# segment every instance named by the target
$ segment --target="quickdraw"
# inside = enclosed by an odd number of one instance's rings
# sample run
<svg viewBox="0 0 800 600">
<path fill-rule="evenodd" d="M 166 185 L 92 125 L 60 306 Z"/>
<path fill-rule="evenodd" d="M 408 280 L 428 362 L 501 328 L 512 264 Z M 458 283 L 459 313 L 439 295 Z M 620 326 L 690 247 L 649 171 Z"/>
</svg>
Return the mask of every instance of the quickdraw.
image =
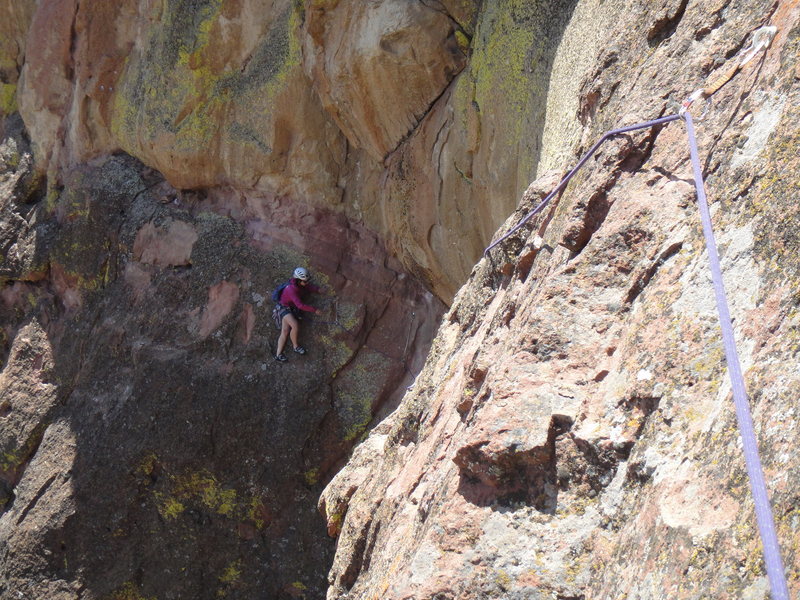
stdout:
<svg viewBox="0 0 800 600">
<path fill-rule="evenodd" d="M 743 52 L 743 56 L 730 67 L 716 78 L 708 85 L 693 92 L 681 105 L 680 114 L 683 114 L 693 103 L 699 99 L 708 99 L 722 88 L 726 84 L 748 63 L 763 49 L 768 48 L 778 29 L 773 26 L 765 26 L 756 30 L 753 34 L 751 45 Z"/>
<path fill-rule="evenodd" d="M 764 560 L 773 600 L 789 600 L 789 594 L 768 493 L 759 456 L 758 446 L 737 349 L 706 195 L 692 118 L 688 108 L 699 98 L 708 99 L 730 80 L 763 49 L 768 47 L 777 31 L 776 27 L 763 27 L 754 32 L 751 45 L 745 50 L 742 58 L 709 85 L 694 92 L 682 103 L 678 114 L 606 132 L 542 202 L 526 215 L 509 231 L 485 249 L 484 256 L 517 231 L 529 220 L 544 209 L 551 199 L 565 187 L 568 182 L 604 142 L 616 135 L 640 129 L 655 127 L 682 118 L 686 126 L 697 197 L 709 261 L 726 359 L 744 455 L 758 527 L 764 551 Z"/>
</svg>

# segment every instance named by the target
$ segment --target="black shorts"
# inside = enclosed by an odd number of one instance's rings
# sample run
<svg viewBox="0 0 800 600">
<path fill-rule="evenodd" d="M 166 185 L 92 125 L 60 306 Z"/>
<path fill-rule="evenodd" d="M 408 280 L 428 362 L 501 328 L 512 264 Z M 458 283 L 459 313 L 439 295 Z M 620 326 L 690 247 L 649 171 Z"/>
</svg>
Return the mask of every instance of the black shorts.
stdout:
<svg viewBox="0 0 800 600">
<path fill-rule="evenodd" d="M 291 308 L 282 305 L 278 305 L 278 315 L 280 320 L 282 321 L 284 317 L 288 314 L 293 314 L 291 315 L 296 316 L 296 311 Z"/>
</svg>

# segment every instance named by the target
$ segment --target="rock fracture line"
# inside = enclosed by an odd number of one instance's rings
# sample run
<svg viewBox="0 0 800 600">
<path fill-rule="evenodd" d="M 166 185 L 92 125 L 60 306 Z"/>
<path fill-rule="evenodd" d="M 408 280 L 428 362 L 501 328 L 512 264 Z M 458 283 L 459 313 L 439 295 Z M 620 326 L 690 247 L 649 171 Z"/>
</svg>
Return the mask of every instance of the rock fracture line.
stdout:
<svg viewBox="0 0 800 600">
<path fill-rule="evenodd" d="M 517 232 L 534 216 L 542 211 L 547 205 L 567 184 L 604 142 L 614 136 L 642 129 L 656 127 L 682 118 L 686 124 L 698 203 L 701 217 L 728 369 L 746 466 L 760 535 L 764 551 L 764 559 L 773 600 L 790 600 L 770 503 L 762 468 L 750 408 L 740 364 L 715 240 L 704 185 L 692 117 L 688 110 L 691 99 L 683 105 L 680 113 L 641 123 L 608 131 L 584 155 L 577 164 L 545 198 L 505 234 L 485 249 L 484 256 Z"/>
</svg>

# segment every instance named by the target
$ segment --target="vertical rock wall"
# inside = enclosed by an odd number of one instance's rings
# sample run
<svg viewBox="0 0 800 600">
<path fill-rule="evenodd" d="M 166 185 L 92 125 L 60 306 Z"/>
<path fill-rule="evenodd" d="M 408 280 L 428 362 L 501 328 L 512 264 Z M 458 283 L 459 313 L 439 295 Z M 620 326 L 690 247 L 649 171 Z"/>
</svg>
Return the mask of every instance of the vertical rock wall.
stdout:
<svg viewBox="0 0 800 600">
<path fill-rule="evenodd" d="M 376 231 L 405 266 L 447 303 L 466 277 L 485 242 L 511 209 L 537 170 L 542 147 L 553 61 L 567 59 L 577 81 L 601 40 L 572 25 L 581 42 L 560 58 L 556 54 L 565 28 L 573 19 L 576 1 L 517 3 L 440 2 L 424 3 L 387 0 L 372 3 L 267 1 L 263 0 L 193 2 L 158 0 L 111 5 L 48 0 L 33 9 L 7 8 L 10 41 L 2 49 L 5 115 L 19 107 L 34 145 L 37 171 L 49 174 L 50 186 L 57 186 L 63 171 L 122 150 L 161 172 L 174 187 L 184 189 L 232 187 L 247 194 L 276 194 L 342 213 Z M 574 138 L 574 93 L 559 83 L 561 102 L 548 110 L 561 115 L 556 137 L 573 125 L 566 139 L 548 140 L 549 152 L 563 152 Z M 599 32 L 619 8 L 600 5 L 582 9 Z"/>
<path fill-rule="evenodd" d="M 334 544 L 313 509 L 323 486 L 374 421 L 392 409 L 421 366 L 440 316 L 468 276 L 445 321 L 427 365 L 400 408 L 368 438 L 322 497 L 329 535 L 339 535 L 328 595 L 333 598 L 664 597 L 764 597 L 765 590 L 710 300 L 680 123 L 612 141 L 531 231 L 473 270 L 482 249 L 535 177 L 515 217 L 521 215 L 604 130 L 671 112 L 688 93 L 727 68 L 758 24 L 773 22 L 780 30 L 770 51 L 720 91 L 698 128 L 756 416 L 769 445 L 765 460 L 790 576 L 796 573 L 793 411 L 797 356 L 796 192 L 797 1 L 425 1 L 155 0 L 113 3 L 41 0 L 37 3 L 0 2 L 0 362 L 0 597 L 99 598 L 323 597 Z M 277 335 L 269 321 L 269 291 L 299 264 L 308 265 L 326 287 L 323 318 L 302 324 L 309 355 L 282 367 L 268 358 Z"/>
<path fill-rule="evenodd" d="M 321 597 L 325 588 L 324 572 L 333 552 L 315 508 L 318 493 L 374 417 L 419 368 L 441 310 L 439 302 L 399 269 L 373 234 L 334 215 L 307 207 L 301 212 L 305 243 L 326 253 L 317 258 L 301 245 L 253 227 L 253 221 L 214 213 L 216 198 L 191 198 L 172 189 L 158 175 L 129 157 L 115 157 L 98 166 L 73 169 L 56 198 L 34 193 L 32 200 L 4 184 L 3 222 L 17 227 L 3 230 L 1 313 L 4 368 L 0 377 L 0 504 L 1 571 L 0 597 L 74 598 L 187 597 Z M 277 331 L 271 320 L 270 291 L 312 256 L 319 267 L 312 270 L 326 293 L 309 301 L 323 309 L 322 316 L 304 319 L 300 339 L 309 351 L 284 365 L 273 361 Z M 283 210 L 273 199 L 274 226 L 296 222 L 297 214 Z M 2 151 L 14 145 L 25 154 L 23 137 L 7 137 Z"/>
<path fill-rule="evenodd" d="M 685 127 L 680 122 L 615 138 L 606 144 L 550 208 L 477 265 L 445 317 L 424 369 L 396 412 L 375 429 L 325 491 L 319 505 L 338 541 L 328 598 L 438 598 L 442 599 L 535 598 L 769 598 L 769 592 L 732 400 L 695 197 Z M 726 71 L 747 49 L 753 29 L 768 22 L 779 29 L 770 49 L 751 62 L 707 104 L 695 104 L 700 149 L 729 298 L 791 597 L 799 593 L 797 412 L 800 383 L 798 333 L 798 140 L 800 8 L 796 2 L 734 2 L 629 2 L 606 32 L 593 69 L 581 81 L 577 115 L 584 126 L 569 165 L 606 130 L 675 112 L 677 100 Z M 507 231 L 556 185 L 563 167 L 534 181 L 501 231 Z M 561 148 L 544 150 L 541 168 L 554 165 Z M 554 64 L 577 50 L 565 39 Z M 554 70 L 550 86 L 579 74 Z M 559 101 L 547 111 L 559 122 Z"/>
</svg>

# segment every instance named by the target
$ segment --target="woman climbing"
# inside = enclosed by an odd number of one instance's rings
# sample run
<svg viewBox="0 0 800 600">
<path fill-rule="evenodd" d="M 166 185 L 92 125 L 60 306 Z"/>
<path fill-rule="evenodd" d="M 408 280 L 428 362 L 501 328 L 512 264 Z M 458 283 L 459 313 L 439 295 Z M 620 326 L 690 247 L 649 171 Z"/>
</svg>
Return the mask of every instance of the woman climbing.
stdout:
<svg viewBox="0 0 800 600">
<path fill-rule="evenodd" d="M 296 353 L 302 355 L 306 354 L 306 350 L 298 344 L 299 324 L 298 316 L 300 311 L 308 312 L 319 315 L 319 310 L 303 302 L 302 297 L 305 292 L 319 293 L 322 289 L 310 283 L 308 271 L 304 267 L 299 267 L 294 270 L 292 279 L 287 283 L 279 293 L 278 306 L 281 325 L 281 332 L 278 340 L 275 359 L 280 362 L 284 362 L 288 360 L 283 351 L 288 336 Z"/>
</svg>

